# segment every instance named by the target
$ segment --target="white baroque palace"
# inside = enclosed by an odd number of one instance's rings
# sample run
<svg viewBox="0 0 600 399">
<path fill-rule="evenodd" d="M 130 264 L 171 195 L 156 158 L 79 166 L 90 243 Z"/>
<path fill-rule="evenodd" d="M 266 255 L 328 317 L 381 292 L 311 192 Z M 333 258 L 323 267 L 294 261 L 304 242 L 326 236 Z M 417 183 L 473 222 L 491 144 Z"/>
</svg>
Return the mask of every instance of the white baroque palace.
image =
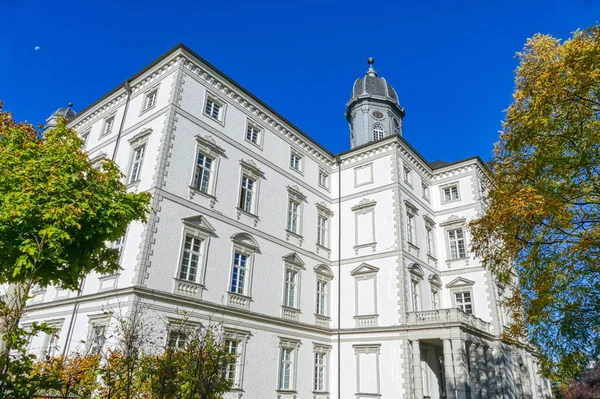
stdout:
<svg viewBox="0 0 600 399">
<path fill-rule="evenodd" d="M 234 388 L 226 398 L 286 399 L 367 398 L 550 398 L 548 382 L 539 377 L 536 351 L 505 345 L 499 337 L 509 318 L 499 302 L 509 289 L 500 285 L 470 252 L 466 223 L 477 215 L 490 182 L 489 173 L 479 156 L 455 162 L 428 162 L 401 137 L 404 111 L 393 88 L 374 71 L 372 58 L 367 73 L 355 82 L 346 113 L 350 125 L 352 149 L 333 155 L 245 89 L 182 44 L 177 46 L 78 114 L 63 108 L 50 117 L 47 125 L 53 127 L 57 116 L 65 115 L 84 140 L 91 159 L 112 158 L 122 167 L 129 190 L 151 192 L 153 212 L 146 224 L 132 223 L 123 239 L 113 244 L 121 250 L 121 272 L 113 275 L 88 275 L 79 292 L 49 288 L 34 290 L 25 322 L 44 321 L 57 328 L 57 333 L 33 338 L 30 351 L 46 354 L 72 350 L 83 341 L 104 346 L 111 320 L 108 308 L 126 313 L 134 303 L 143 303 L 166 320 L 173 320 L 184 310 L 196 321 L 218 318 L 231 331 L 230 348 L 239 359 L 230 375 Z M 177 330 L 165 328 L 165 338 Z"/>
</svg>

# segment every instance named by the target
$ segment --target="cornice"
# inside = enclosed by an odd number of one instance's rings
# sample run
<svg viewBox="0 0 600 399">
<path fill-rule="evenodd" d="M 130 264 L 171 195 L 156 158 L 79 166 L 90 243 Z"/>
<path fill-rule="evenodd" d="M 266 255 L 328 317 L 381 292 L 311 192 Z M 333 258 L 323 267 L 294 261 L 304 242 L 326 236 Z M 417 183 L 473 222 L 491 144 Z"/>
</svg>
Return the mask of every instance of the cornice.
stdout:
<svg viewBox="0 0 600 399">
<path fill-rule="evenodd" d="M 112 95 L 110 95 L 100 103 L 93 106 L 88 110 L 84 110 L 83 112 L 76 116 L 71 126 L 73 129 L 78 130 L 96 117 L 110 110 L 116 109 L 127 97 L 127 93 L 122 84 Z M 152 85 L 160 77 L 171 70 L 176 66 L 179 60 L 175 54 L 171 58 L 167 59 L 142 76 L 138 78 L 139 80 L 131 83 L 132 96 L 136 93 L 145 89 L 148 85 Z"/>
<path fill-rule="evenodd" d="M 295 145 L 331 167 L 334 165 L 333 157 L 312 145 L 304 138 L 304 134 L 295 131 L 287 126 L 275 116 L 258 104 L 234 88 L 207 68 L 201 65 L 185 55 L 181 54 L 178 58 L 178 62 L 182 64 L 185 70 L 197 76 L 214 90 L 231 101 L 236 103 L 263 123 L 286 137 Z"/>
</svg>

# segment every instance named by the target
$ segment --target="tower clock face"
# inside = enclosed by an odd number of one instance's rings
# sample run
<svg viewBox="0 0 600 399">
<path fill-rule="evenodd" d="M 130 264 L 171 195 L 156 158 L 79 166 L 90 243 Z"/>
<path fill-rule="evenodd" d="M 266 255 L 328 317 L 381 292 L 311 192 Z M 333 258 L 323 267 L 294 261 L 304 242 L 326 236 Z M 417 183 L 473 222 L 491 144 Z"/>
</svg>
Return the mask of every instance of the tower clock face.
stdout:
<svg viewBox="0 0 600 399">
<path fill-rule="evenodd" d="M 374 118 L 379 119 L 383 118 L 384 116 L 384 114 L 380 111 L 374 111 L 372 114 Z"/>
</svg>

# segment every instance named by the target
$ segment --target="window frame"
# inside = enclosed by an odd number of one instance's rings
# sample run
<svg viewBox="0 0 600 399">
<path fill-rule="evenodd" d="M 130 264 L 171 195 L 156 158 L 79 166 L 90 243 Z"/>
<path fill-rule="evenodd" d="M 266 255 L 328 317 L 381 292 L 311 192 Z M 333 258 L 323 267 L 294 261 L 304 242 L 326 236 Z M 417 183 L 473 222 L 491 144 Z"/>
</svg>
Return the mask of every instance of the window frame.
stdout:
<svg viewBox="0 0 600 399">
<path fill-rule="evenodd" d="M 429 202 L 430 202 L 431 198 L 430 197 L 430 185 L 428 184 L 423 180 L 421 180 L 421 190 L 422 198 Z"/>
<path fill-rule="evenodd" d="M 321 168 L 319 168 L 318 171 L 318 186 L 328 191 L 330 190 L 330 174 Z M 324 176 L 323 183 L 321 177 L 321 176 Z"/>
<path fill-rule="evenodd" d="M 278 349 L 279 354 L 278 359 L 277 391 L 280 392 L 296 393 L 297 373 L 297 364 L 300 341 L 294 339 L 280 338 Z M 289 378 L 287 384 L 283 384 L 284 362 L 284 353 L 289 352 L 291 355 L 289 360 L 285 361 L 289 364 Z"/>
<path fill-rule="evenodd" d="M 150 110 L 156 108 L 158 100 L 158 93 L 160 84 L 158 84 L 153 86 L 149 89 L 144 92 L 141 106 L 140 115 L 141 115 Z M 150 100 L 154 95 L 154 100 L 152 104 Z"/>
<path fill-rule="evenodd" d="M 403 164 L 403 182 L 412 187 L 412 169 L 405 164 Z"/>
<path fill-rule="evenodd" d="M 316 394 L 325 394 L 329 393 L 329 367 L 331 346 L 321 344 L 313 343 L 313 377 L 312 392 Z M 318 363 L 317 358 L 320 357 L 323 359 L 322 363 Z M 319 374 L 321 377 L 321 386 L 319 386 Z"/>
<path fill-rule="evenodd" d="M 297 319 L 299 317 L 301 301 L 302 281 L 303 276 L 302 273 L 305 269 L 305 264 L 295 251 L 282 258 L 284 263 L 282 299 L 282 317 Z M 293 294 L 292 299 L 290 302 L 289 287 L 291 286 L 287 276 L 293 273 L 295 277 L 293 284 Z"/>
<path fill-rule="evenodd" d="M 380 122 L 376 122 L 378 123 L 373 124 L 371 131 L 373 141 L 378 141 L 384 138 L 385 138 L 386 134 L 384 126 Z"/>
<path fill-rule="evenodd" d="M 244 369 L 245 363 L 246 346 L 251 335 L 249 331 L 245 331 L 226 327 L 223 328 L 223 337 L 225 342 L 229 341 L 233 341 L 237 342 L 237 350 L 235 366 L 235 374 L 232 383 L 231 390 L 242 390 Z M 230 365 L 226 365 L 227 368 Z"/>
<path fill-rule="evenodd" d="M 100 135 L 100 138 L 102 138 L 109 135 L 113 132 L 114 128 L 114 125 L 116 121 L 116 111 L 111 114 L 103 119 L 103 122 Z M 108 126 L 110 129 L 107 130 Z"/>
<path fill-rule="evenodd" d="M 225 151 L 223 148 L 218 145 L 213 137 L 209 135 L 204 136 L 196 135 L 196 148 L 194 155 L 192 171 L 190 180 L 189 189 L 190 198 L 193 198 L 196 193 L 206 197 L 210 198 L 211 202 L 210 206 L 213 207 L 216 196 L 216 192 L 219 168 L 221 158 Z M 202 191 L 202 179 L 199 180 L 199 187 L 196 186 L 196 176 L 198 165 L 198 160 L 201 154 L 203 157 L 211 159 L 211 167 L 206 191 Z"/>
<path fill-rule="evenodd" d="M 464 290 L 456 290 L 452 292 L 452 296 L 453 302 L 454 307 L 459 309 L 463 312 L 467 314 L 474 315 L 474 300 L 472 290 L 468 290 L 462 289 Z M 462 296 L 464 301 L 464 295 L 469 295 L 469 302 L 465 302 L 459 305 L 457 299 L 458 294 Z M 470 312 L 466 310 L 467 303 L 470 308 Z"/>
<path fill-rule="evenodd" d="M 417 312 L 423 310 L 422 284 L 424 274 L 423 270 L 420 266 L 414 263 L 408 267 L 410 278 L 410 289 L 411 307 L 413 312 Z"/>
<path fill-rule="evenodd" d="M 289 197 L 288 200 L 288 206 L 287 215 L 286 230 L 291 233 L 298 235 L 301 235 L 300 226 L 301 225 L 302 213 L 301 211 L 302 203 L 295 198 Z"/>
<path fill-rule="evenodd" d="M 259 200 L 259 192 L 262 173 L 254 163 L 252 160 L 240 160 L 240 173 L 238 193 L 238 197 L 236 203 L 236 208 L 238 211 L 238 220 L 241 212 L 242 213 L 249 215 L 254 218 L 257 223 Z M 252 194 L 252 198 L 249 211 L 241 207 L 240 206 L 242 199 L 244 177 L 253 181 Z"/>
<path fill-rule="evenodd" d="M 146 153 L 146 141 L 138 144 L 134 147 L 132 147 L 131 152 L 130 159 L 130 163 L 128 171 L 128 185 L 133 185 L 140 182 L 143 164 Z M 137 155 L 139 151 L 141 155 L 138 160 Z"/>
<path fill-rule="evenodd" d="M 205 116 L 209 119 L 218 123 L 224 126 L 225 122 L 225 117 L 227 106 L 227 102 L 219 96 L 210 91 L 206 91 L 205 99 L 203 104 L 202 113 Z M 217 118 L 213 114 L 215 104 L 219 106 Z M 211 111 L 209 114 L 207 111 L 209 101 L 213 104 L 211 107 Z"/>
<path fill-rule="evenodd" d="M 460 201 L 461 199 L 459 183 L 460 182 L 456 181 L 454 182 L 445 184 L 440 186 L 441 199 L 441 203 L 444 204 Z M 446 200 L 445 194 L 445 190 L 448 190 L 446 189 L 450 190 L 450 199 Z M 456 187 L 456 198 L 452 198 L 452 189 Z"/>
<path fill-rule="evenodd" d="M 208 256 L 207 255 L 211 236 L 216 232 L 214 228 L 203 215 L 198 215 L 182 219 L 183 226 L 182 231 L 180 248 L 178 260 L 174 278 L 175 282 L 175 290 L 178 282 L 198 286 L 200 289 L 200 296 L 204 287 Z M 194 280 L 190 280 L 186 278 L 181 278 L 182 263 L 184 258 L 186 241 L 188 236 L 200 240 L 200 245 L 198 257 L 196 276 Z"/>
<path fill-rule="evenodd" d="M 246 125 L 244 133 L 244 140 L 262 150 L 263 148 L 263 142 L 265 129 L 257 123 L 247 118 L 246 121 Z M 256 141 L 252 141 L 252 140 L 248 138 L 248 133 L 251 128 L 256 131 Z"/>
<path fill-rule="evenodd" d="M 305 158 L 303 154 L 299 151 L 295 149 L 290 147 L 290 152 L 288 168 L 292 170 L 303 175 L 304 171 L 304 166 Z M 296 165 L 297 163 L 297 167 L 294 166 L 294 160 L 295 158 L 297 160 Z"/>
<path fill-rule="evenodd" d="M 447 249 L 447 259 L 451 261 L 459 260 L 468 258 L 466 236 L 464 226 L 460 225 L 461 226 L 450 226 L 445 229 L 445 233 Z M 462 238 L 458 238 L 452 239 L 450 236 L 451 232 L 457 232 L 459 231 L 461 232 Z M 456 242 L 456 256 L 452 255 L 452 242 Z M 462 247 L 463 253 L 461 257 L 461 255 L 459 242 L 462 241 Z"/>
<path fill-rule="evenodd" d="M 109 328 L 112 315 L 101 314 L 99 315 L 92 315 L 88 316 L 88 330 L 87 337 L 86 348 L 89 353 L 94 353 L 101 354 L 105 346 L 106 346 L 108 330 Z M 98 326 L 104 329 L 102 335 L 103 339 L 99 347 L 95 346 L 99 343 L 94 341 L 98 335 L 95 333 Z"/>
<path fill-rule="evenodd" d="M 226 290 L 228 298 L 228 305 L 248 309 L 251 301 L 255 258 L 256 254 L 259 250 L 258 245 L 252 236 L 246 233 L 237 233 L 231 237 L 232 243 L 230 266 L 227 289 Z M 243 293 L 235 292 L 231 290 L 233 285 L 235 254 L 237 253 L 246 256 L 245 276 L 244 278 Z"/>
</svg>

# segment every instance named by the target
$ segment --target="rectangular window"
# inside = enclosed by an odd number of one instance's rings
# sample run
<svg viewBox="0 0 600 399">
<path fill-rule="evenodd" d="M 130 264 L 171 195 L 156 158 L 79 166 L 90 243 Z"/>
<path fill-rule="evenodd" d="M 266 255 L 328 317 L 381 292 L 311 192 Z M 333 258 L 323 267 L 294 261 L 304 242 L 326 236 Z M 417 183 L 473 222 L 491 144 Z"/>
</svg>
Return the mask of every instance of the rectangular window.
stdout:
<svg viewBox="0 0 600 399">
<path fill-rule="evenodd" d="M 204 193 L 209 193 L 209 186 L 211 175 L 211 169 L 213 165 L 213 159 L 199 152 L 198 152 L 195 169 L 194 176 L 193 187 L 198 190 Z"/>
<path fill-rule="evenodd" d="M 450 252 L 450 259 L 457 259 L 466 257 L 465 243 L 463 229 L 461 228 L 457 228 L 448 230 L 448 244 Z"/>
<path fill-rule="evenodd" d="M 232 355 L 235 356 L 235 360 L 228 363 L 225 368 L 225 378 L 231 382 L 234 388 L 237 384 L 238 378 L 237 378 L 239 367 L 239 362 L 240 356 L 239 351 L 240 345 L 240 341 L 230 339 L 226 339 L 225 345 L 227 352 Z"/>
<path fill-rule="evenodd" d="M 101 136 L 104 136 L 110 134 L 112 131 L 114 123 L 114 116 L 112 116 L 104 120 L 104 127 Z"/>
<path fill-rule="evenodd" d="M 220 119 L 220 114 L 222 106 L 220 103 L 213 99 L 209 97 L 206 101 L 205 109 L 204 111 L 206 115 L 214 119 L 219 121 Z"/>
<path fill-rule="evenodd" d="M 429 185 L 422 181 L 422 197 L 428 200 L 430 199 L 429 190 Z"/>
<path fill-rule="evenodd" d="M 329 188 L 329 175 L 325 172 L 323 170 L 319 170 L 318 178 L 318 182 L 319 186 L 320 186 L 327 189 Z"/>
<path fill-rule="evenodd" d="M 327 390 L 326 385 L 326 353 L 320 352 L 315 352 L 314 363 L 314 385 L 313 389 L 318 392 L 322 392 Z"/>
<path fill-rule="evenodd" d="M 471 293 L 469 292 L 462 292 L 458 293 L 455 293 L 455 301 L 456 307 L 457 307 L 464 312 L 468 314 L 472 314 L 473 313 L 472 308 Z"/>
<path fill-rule="evenodd" d="M 295 348 L 281 348 L 280 359 L 279 384 L 279 390 L 294 390 L 294 374 Z"/>
<path fill-rule="evenodd" d="M 147 110 L 154 107 L 156 105 L 157 95 L 157 90 L 154 90 L 146 94 L 145 99 L 145 105 L 144 110 Z"/>
<path fill-rule="evenodd" d="M 433 310 L 439 309 L 439 291 L 436 289 L 431 289 L 431 293 L 432 307 Z"/>
<path fill-rule="evenodd" d="M 412 278 L 411 283 L 411 293 L 412 299 L 413 311 L 419 311 L 421 307 L 419 281 Z"/>
<path fill-rule="evenodd" d="M 91 328 L 92 328 L 90 335 L 90 349 L 91 353 L 96 354 L 100 354 L 104 347 L 106 340 L 106 336 L 107 326 L 103 324 L 92 324 Z"/>
<path fill-rule="evenodd" d="M 90 130 L 85 131 L 87 132 L 82 133 L 81 138 L 83 141 L 83 145 L 86 146 L 88 142 L 90 134 Z"/>
<path fill-rule="evenodd" d="M 297 272 L 287 268 L 285 276 L 285 290 L 284 294 L 285 296 L 284 301 L 284 305 L 288 307 L 294 308 L 296 304 L 296 300 L 297 276 L 298 276 Z"/>
<path fill-rule="evenodd" d="M 145 145 L 142 145 L 134 148 L 130 171 L 130 175 L 129 182 L 130 184 L 139 181 L 140 179 L 142 165 L 145 152 Z"/>
<path fill-rule="evenodd" d="M 113 243 L 113 248 L 118 250 L 119 254 L 119 260 L 121 258 L 124 246 L 125 239 L 125 235 L 123 235 Z"/>
<path fill-rule="evenodd" d="M 195 282 L 196 280 L 201 254 L 200 252 L 202 240 L 189 234 L 186 234 L 182 259 L 180 269 L 179 278 L 181 279 Z"/>
<path fill-rule="evenodd" d="M 454 200 L 458 200 L 459 198 L 458 185 L 454 185 L 448 186 L 443 188 L 443 202 L 453 201 Z"/>
<path fill-rule="evenodd" d="M 408 184 L 412 184 L 411 175 L 411 169 L 406 167 L 404 167 L 403 170 L 403 174 L 404 182 Z"/>
<path fill-rule="evenodd" d="M 295 170 L 300 171 L 301 171 L 302 164 L 302 156 L 294 152 L 292 152 L 290 156 L 290 167 Z"/>
<path fill-rule="evenodd" d="M 258 128 L 250 124 L 248 124 L 246 134 L 246 140 L 254 144 L 259 145 L 259 136 L 261 132 L 262 131 Z"/>
<path fill-rule="evenodd" d="M 327 247 L 328 245 L 328 224 L 329 220 L 326 216 L 319 215 L 318 217 L 317 230 L 317 244 L 322 245 L 320 246 Z"/>
<path fill-rule="evenodd" d="M 316 295 L 316 314 L 326 316 L 327 314 L 327 282 L 318 280 L 317 282 Z"/>
<path fill-rule="evenodd" d="M 289 200 L 288 209 L 288 217 L 287 230 L 295 234 L 299 234 L 299 227 L 300 207 L 300 203 L 293 200 Z"/>
<path fill-rule="evenodd" d="M 187 339 L 187 336 L 185 332 L 176 330 L 171 330 L 169 331 L 168 340 L 168 344 L 169 348 L 179 349 L 183 349 L 185 347 Z"/>
<path fill-rule="evenodd" d="M 253 209 L 253 193 L 255 181 L 246 176 L 243 176 L 242 181 L 240 199 L 239 208 L 247 212 L 252 213 Z"/>
<path fill-rule="evenodd" d="M 426 226 L 426 243 L 427 255 L 434 256 L 434 247 L 433 228 L 430 226 Z"/>
<path fill-rule="evenodd" d="M 248 263 L 248 256 L 236 251 L 234 254 L 234 261 L 232 273 L 231 288 L 231 292 L 243 295 L 245 294 L 245 286 L 247 271 Z"/>
<path fill-rule="evenodd" d="M 408 242 L 414 245 L 416 245 L 416 228 L 413 214 L 409 212 L 407 212 L 407 238 Z"/>
<path fill-rule="evenodd" d="M 48 357 L 53 357 L 57 354 L 58 350 L 59 332 L 60 331 L 56 330 L 48 334 L 46 338 L 45 347 L 43 351 L 44 355 Z"/>
</svg>

